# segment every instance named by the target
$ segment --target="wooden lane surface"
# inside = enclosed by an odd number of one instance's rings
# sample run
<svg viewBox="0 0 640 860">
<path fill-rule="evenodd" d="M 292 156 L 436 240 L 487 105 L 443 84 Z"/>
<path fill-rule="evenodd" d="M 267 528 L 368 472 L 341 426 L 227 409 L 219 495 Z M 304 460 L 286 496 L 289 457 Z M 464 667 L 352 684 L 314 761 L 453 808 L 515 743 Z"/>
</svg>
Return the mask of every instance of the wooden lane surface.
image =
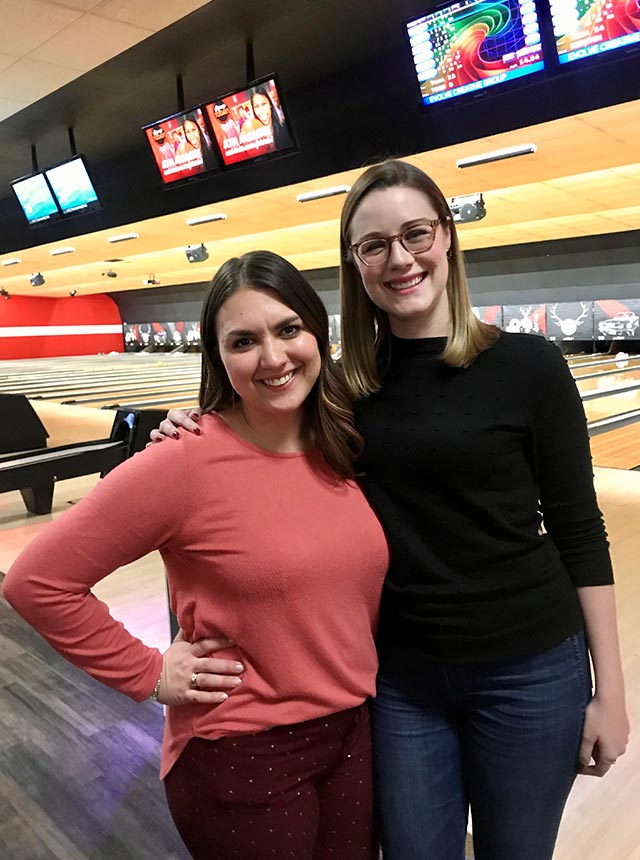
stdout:
<svg viewBox="0 0 640 860">
<path fill-rule="evenodd" d="M 615 357 L 621 352 L 625 352 L 628 360 L 633 360 L 640 357 L 633 353 L 629 353 L 624 350 L 616 350 L 615 352 L 607 353 L 602 353 L 586 356 L 582 356 L 578 359 L 573 359 L 570 355 L 565 357 L 572 371 L 579 372 L 583 371 L 588 372 L 589 368 L 601 366 L 607 363 L 614 363 L 619 360 Z"/>
<path fill-rule="evenodd" d="M 631 371 L 640 368 L 640 358 L 634 357 L 633 359 L 621 361 L 610 361 L 604 362 L 595 366 L 588 366 L 578 369 L 570 366 L 572 374 L 577 381 L 583 379 L 602 374 L 608 371 L 617 372 Z"/>
<path fill-rule="evenodd" d="M 191 379 L 180 384 L 160 384 L 138 385 L 134 387 L 124 384 L 107 392 L 101 392 L 93 396 L 85 396 L 79 393 L 74 398 L 64 397 L 47 398 L 47 402 L 55 402 L 64 405 L 76 405 L 93 406 L 99 408 L 104 405 L 130 403 L 134 400 L 169 398 L 180 400 L 192 400 L 197 397 L 198 387 Z M 71 399 L 73 399 L 73 403 L 67 403 Z"/>
<path fill-rule="evenodd" d="M 74 362 L 67 359 L 49 359 L 0 362 L 0 391 L 46 397 L 61 392 L 66 396 L 61 399 L 69 399 L 75 392 L 81 394 L 94 386 L 130 385 L 138 380 L 146 380 L 151 384 L 160 380 L 191 380 L 194 387 L 198 386 L 201 356 L 188 354 L 171 356 L 143 355 L 132 355 L 85 357 L 77 357 Z"/>
<path fill-rule="evenodd" d="M 597 466 L 618 469 L 635 469 L 640 467 L 640 421 L 626 426 L 610 430 L 605 433 L 591 437 L 590 442 L 591 452 L 594 465 Z"/>
<path fill-rule="evenodd" d="M 640 366 L 636 369 L 625 371 L 620 371 L 616 373 L 608 373 L 600 374 L 583 379 L 577 377 L 575 379 L 577 387 L 581 394 L 593 391 L 611 391 L 640 383 Z"/>
<path fill-rule="evenodd" d="M 593 400 L 585 401 L 584 406 L 586 415 L 589 422 L 598 420 L 614 416 L 640 408 L 640 388 L 636 390 L 621 392 Z"/>
<path fill-rule="evenodd" d="M 176 368 L 153 364 L 143 368 L 129 369 L 125 367 L 100 369 L 101 371 L 77 372 L 66 375 L 59 372 L 54 364 L 51 368 L 50 373 L 42 377 L 35 377 L 25 372 L 18 378 L 5 379 L 1 382 L 2 390 L 8 393 L 27 393 L 31 396 L 79 389 L 84 390 L 114 384 L 114 380 L 139 381 L 148 381 L 161 376 L 166 379 L 189 379 L 199 376 L 199 367 L 195 365 Z"/>
</svg>

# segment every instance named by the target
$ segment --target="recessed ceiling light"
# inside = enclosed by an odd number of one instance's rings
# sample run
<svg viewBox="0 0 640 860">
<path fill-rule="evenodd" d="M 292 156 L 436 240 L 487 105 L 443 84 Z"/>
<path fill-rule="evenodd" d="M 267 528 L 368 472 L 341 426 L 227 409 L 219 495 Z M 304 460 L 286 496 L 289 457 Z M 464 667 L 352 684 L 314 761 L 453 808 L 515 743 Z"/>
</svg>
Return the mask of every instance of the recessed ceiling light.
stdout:
<svg viewBox="0 0 640 860">
<path fill-rule="evenodd" d="M 139 234 L 134 232 L 129 233 L 125 233 L 109 237 L 108 237 L 107 241 L 110 243 L 115 243 L 139 238 Z"/>
<path fill-rule="evenodd" d="M 9 266 L 19 264 L 23 261 L 19 258 L 11 258 L 0 261 L 2 266 Z"/>
<path fill-rule="evenodd" d="M 493 162 L 505 159 L 533 153 L 537 152 L 537 145 L 533 144 L 525 144 L 496 150 L 484 154 L 458 159 L 455 164 L 459 168 L 465 168 Z"/>
<path fill-rule="evenodd" d="M 348 193 L 350 190 L 350 186 L 346 185 L 341 185 L 304 193 L 297 195 L 297 201 L 301 203 L 323 198 L 335 196 Z"/>
<path fill-rule="evenodd" d="M 187 226 L 194 226 L 205 223 L 219 221 L 227 219 L 227 215 L 223 213 L 216 213 L 208 215 L 204 215 L 186 219 Z"/>
<path fill-rule="evenodd" d="M 50 250 L 50 256 L 55 256 L 67 254 L 75 252 L 75 247 L 67 246 L 69 247 L 62 247 Z"/>
</svg>

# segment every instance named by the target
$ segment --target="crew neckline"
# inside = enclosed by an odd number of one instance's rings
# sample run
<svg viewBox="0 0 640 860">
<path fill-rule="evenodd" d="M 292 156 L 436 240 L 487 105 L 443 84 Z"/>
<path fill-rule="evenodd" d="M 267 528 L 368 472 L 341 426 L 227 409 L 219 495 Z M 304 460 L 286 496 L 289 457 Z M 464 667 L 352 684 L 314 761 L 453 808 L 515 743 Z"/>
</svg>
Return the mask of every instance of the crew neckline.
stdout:
<svg viewBox="0 0 640 860">
<path fill-rule="evenodd" d="M 205 413 L 214 419 L 236 442 L 249 449 L 260 454 L 280 459 L 291 459 L 307 457 L 312 449 L 298 452 L 278 452 L 263 448 L 245 439 L 229 426 L 227 422 L 216 412 Z"/>
<path fill-rule="evenodd" d="M 447 336 L 419 338 L 401 338 L 395 335 L 391 334 L 390 338 L 391 356 L 395 354 L 408 355 L 414 354 L 429 355 L 437 355 L 443 352 L 447 343 Z"/>
</svg>

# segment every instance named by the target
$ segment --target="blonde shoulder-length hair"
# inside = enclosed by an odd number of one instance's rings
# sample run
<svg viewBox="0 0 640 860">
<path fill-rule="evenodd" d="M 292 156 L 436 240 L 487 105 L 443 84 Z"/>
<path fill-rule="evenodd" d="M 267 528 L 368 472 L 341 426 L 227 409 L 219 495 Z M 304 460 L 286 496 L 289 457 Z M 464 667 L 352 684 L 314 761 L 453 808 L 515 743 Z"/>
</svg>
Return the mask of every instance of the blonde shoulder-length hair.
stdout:
<svg viewBox="0 0 640 860">
<path fill-rule="evenodd" d="M 346 380 L 352 395 L 357 398 L 369 395 L 380 388 L 379 355 L 388 346 L 390 327 L 387 314 L 373 303 L 365 291 L 350 247 L 352 243 L 350 234 L 352 219 L 363 199 L 373 191 L 400 186 L 416 189 L 424 194 L 432 204 L 445 229 L 450 232 L 449 268 L 446 288 L 451 322 L 446 346 L 442 354 L 442 362 L 453 367 L 466 367 L 483 351 L 490 347 L 499 337 L 499 330 L 478 320 L 472 311 L 462 253 L 451 211 L 443 194 L 434 181 L 420 169 L 406 162 L 395 160 L 389 160 L 368 168 L 354 183 L 345 201 L 341 218 L 341 254 L 340 277 L 342 345 L 342 362 Z"/>
</svg>

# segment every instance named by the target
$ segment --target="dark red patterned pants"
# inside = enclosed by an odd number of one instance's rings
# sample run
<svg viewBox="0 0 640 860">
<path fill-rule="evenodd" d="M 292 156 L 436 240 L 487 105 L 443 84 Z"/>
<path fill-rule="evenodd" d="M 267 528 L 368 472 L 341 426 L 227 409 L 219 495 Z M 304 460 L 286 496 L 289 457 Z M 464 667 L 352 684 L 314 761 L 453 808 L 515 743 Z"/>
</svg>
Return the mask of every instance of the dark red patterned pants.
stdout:
<svg viewBox="0 0 640 860">
<path fill-rule="evenodd" d="M 367 706 L 357 708 L 299 724 L 278 727 L 256 734 L 236 736 L 213 741 L 199 738 L 191 740 L 166 778 L 165 786 L 170 809 L 177 828 L 194 860 L 374 860 L 379 856 L 374 822 L 369 719 Z"/>
</svg>

